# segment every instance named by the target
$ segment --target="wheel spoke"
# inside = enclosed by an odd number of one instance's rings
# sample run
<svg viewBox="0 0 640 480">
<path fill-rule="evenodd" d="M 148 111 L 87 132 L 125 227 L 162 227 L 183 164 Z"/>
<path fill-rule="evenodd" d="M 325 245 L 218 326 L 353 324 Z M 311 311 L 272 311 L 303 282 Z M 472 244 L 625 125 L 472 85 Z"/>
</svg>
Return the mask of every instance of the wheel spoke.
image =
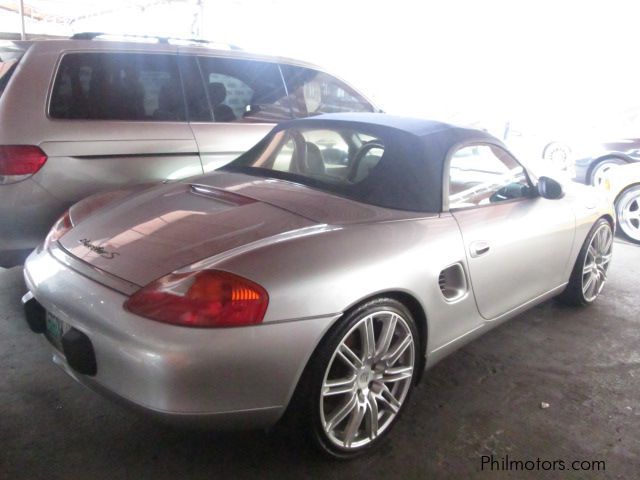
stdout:
<svg viewBox="0 0 640 480">
<path fill-rule="evenodd" d="M 589 296 L 590 298 L 594 296 L 594 295 L 597 290 L 598 281 L 598 277 L 595 275 L 592 276 L 592 281 L 589 286 L 587 290 L 589 293 L 588 297 Z"/>
<path fill-rule="evenodd" d="M 379 338 L 377 351 L 376 352 L 376 358 L 380 358 L 388 352 L 390 346 L 396 329 L 397 321 L 396 316 L 392 314 L 388 321 L 384 325 Z"/>
<path fill-rule="evenodd" d="M 586 282 L 584 282 L 583 287 L 583 292 L 586 296 L 590 287 L 594 281 L 595 277 L 595 275 L 591 272 L 589 272 L 589 276 Z"/>
<path fill-rule="evenodd" d="M 326 426 L 325 427 L 326 431 L 331 431 L 350 414 L 357 404 L 357 398 L 355 393 L 351 396 L 350 396 L 340 408 L 336 410 L 326 422 Z"/>
<path fill-rule="evenodd" d="M 328 380 L 324 383 L 322 392 L 323 396 L 327 396 L 338 395 L 353 392 L 355 387 L 356 377 L 355 375 L 351 377 L 335 380 Z"/>
<path fill-rule="evenodd" d="M 400 357 L 412 343 L 412 339 L 410 335 L 406 335 L 396 348 L 384 358 L 388 366 L 392 366 L 397 362 Z"/>
<path fill-rule="evenodd" d="M 601 254 L 609 254 L 610 251 L 613 243 L 613 233 L 608 230 L 606 230 L 606 235 L 604 247 L 602 251 L 601 250 Z"/>
<path fill-rule="evenodd" d="M 353 408 L 349 421 L 345 430 L 344 443 L 346 447 L 350 447 L 355 439 L 364 418 L 367 409 L 366 402 L 356 402 L 355 408 Z"/>
<path fill-rule="evenodd" d="M 362 360 L 372 359 L 375 354 L 375 336 L 372 317 L 367 317 L 362 323 L 360 329 L 362 341 L 363 348 L 362 349 Z"/>
<path fill-rule="evenodd" d="M 380 381 L 384 383 L 388 383 L 395 382 L 409 378 L 411 378 L 413 374 L 413 366 L 407 366 L 405 367 L 400 367 L 388 368 L 384 373 Z"/>
<path fill-rule="evenodd" d="M 339 348 L 338 353 L 340 357 L 353 371 L 357 371 L 358 369 L 362 367 L 362 362 L 360 358 L 344 343 L 342 343 Z"/>
<path fill-rule="evenodd" d="M 368 437 L 373 440 L 378 435 L 379 423 L 379 414 L 377 402 L 374 393 L 370 391 L 367 397 L 367 414 L 365 424 Z"/>
<path fill-rule="evenodd" d="M 382 384 L 379 384 L 380 388 L 380 392 L 378 393 L 377 397 L 384 405 L 388 409 L 393 413 L 397 414 L 401 406 L 400 402 L 396 398 L 386 385 Z"/>
</svg>

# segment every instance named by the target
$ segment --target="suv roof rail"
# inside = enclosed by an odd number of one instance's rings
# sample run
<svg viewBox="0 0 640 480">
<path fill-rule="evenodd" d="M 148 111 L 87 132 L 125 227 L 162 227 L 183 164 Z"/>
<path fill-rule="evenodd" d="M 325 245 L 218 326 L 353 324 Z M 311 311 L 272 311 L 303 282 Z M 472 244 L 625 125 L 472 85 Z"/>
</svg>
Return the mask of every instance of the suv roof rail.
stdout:
<svg viewBox="0 0 640 480">
<path fill-rule="evenodd" d="M 204 45 L 221 45 L 225 46 L 231 50 L 242 50 L 241 48 L 233 44 L 206 40 L 201 39 L 170 37 L 148 35 L 128 34 L 119 34 L 100 32 L 80 32 L 72 35 L 69 39 L 76 40 L 93 40 L 99 37 L 126 38 L 142 40 L 154 40 L 158 43 L 165 44 L 181 44 Z"/>
</svg>

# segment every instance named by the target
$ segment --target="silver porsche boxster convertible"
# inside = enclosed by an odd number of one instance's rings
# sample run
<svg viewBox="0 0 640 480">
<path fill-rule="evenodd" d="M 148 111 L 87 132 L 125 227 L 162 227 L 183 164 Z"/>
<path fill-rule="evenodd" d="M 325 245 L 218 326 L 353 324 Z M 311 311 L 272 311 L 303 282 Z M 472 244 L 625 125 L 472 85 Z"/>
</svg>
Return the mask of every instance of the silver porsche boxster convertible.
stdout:
<svg viewBox="0 0 640 480">
<path fill-rule="evenodd" d="M 563 185 L 548 177 L 538 178 L 509 153 L 502 143 L 486 133 L 436 122 L 374 114 L 334 114 L 282 123 L 250 150 L 215 173 L 178 182 L 99 194 L 76 204 L 56 223 L 42 246 L 31 254 L 24 269 L 29 292 L 23 298 L 28 324 L 52 343 L 53 360 L 78 382 L 162 417 L 225 426 L 268 426 L 292 417 L 325 453 L 349 458 L 381 442 L 399 416 L 422 372 L 462 345 L 529 307 L 555 296 L 575 305 L 589 305 L 601 293 L 611 259 L 614 215 L 611 204 L 594 189 L 578 185 Z"/>
</svg>

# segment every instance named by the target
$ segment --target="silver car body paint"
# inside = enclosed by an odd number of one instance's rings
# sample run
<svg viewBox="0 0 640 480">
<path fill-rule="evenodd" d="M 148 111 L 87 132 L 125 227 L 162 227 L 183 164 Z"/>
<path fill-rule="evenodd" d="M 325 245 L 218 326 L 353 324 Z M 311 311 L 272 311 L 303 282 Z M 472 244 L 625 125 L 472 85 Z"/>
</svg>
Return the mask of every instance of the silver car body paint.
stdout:
<svg viewBox="0 0 640 480">
<path fill-rule="evenodd" d="M 215 425 L 271 425 L 284 413 L 303 369 L 325 332 L 350 308 L 375 295 L 397 293 L 413 297 L 426 316 L 426 367 L 430 367 L 448 354 L 503 321 L 563 290 L 588 231 L 598 218 L 613 214 L 610 202 L 592 188 L 567 184 L 565 197 L 554 201 L 540 197 L 510 201 L 495 206 L 435 214 L 418 214 L 365 205 L 293 183 L 238 174 L 220 173 L 144 191 L 132 198 L 106 207 L 99 216 L 86 218 L 48 250 L 37 249 L 26 262 L 25 277 L 30 291 L 47 310 L 92 338 L 99 367 L 95 378 L 73 374 L 58 351 L 54 359 L 79 381 L 138 406 L 172 418 L 206 420 Z M 124 311 L 122 304 L 137 288 L 171 271 L 199 270 L 206 268 L 224 269 L 257 282 L 269 292 L 270 301 L 263 324 L 250 327 L 218 329 L 191 329 L 158 323 Z M 444 297 L 438 283 L 440 273 L 450 265 L 460 265 L 468 288 L 453 301 Z M 485 259 L 471 258 L 470 249 L 476 241 L 486 242 L 492 251 Z M 80 241 L 84 240 L 118 255 L 106 260 Z"/>
</svg>

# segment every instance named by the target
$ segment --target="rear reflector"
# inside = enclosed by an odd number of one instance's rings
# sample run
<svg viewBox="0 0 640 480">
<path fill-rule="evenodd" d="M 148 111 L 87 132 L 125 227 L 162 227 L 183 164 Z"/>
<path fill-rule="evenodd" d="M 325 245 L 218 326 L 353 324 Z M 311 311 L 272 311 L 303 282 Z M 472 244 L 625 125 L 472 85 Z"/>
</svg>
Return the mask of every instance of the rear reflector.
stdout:
<svg viewBox="0 0 640 480">
<path fill-rule="evenodd" d="M 20 145 L 5 145 L 0 147 L 0 184 L 5 183 L 12 183 L 23 180 L 36 173 L 44 164 L 48 160 L 46 155 L 38 146 Z"/>
</svg>

